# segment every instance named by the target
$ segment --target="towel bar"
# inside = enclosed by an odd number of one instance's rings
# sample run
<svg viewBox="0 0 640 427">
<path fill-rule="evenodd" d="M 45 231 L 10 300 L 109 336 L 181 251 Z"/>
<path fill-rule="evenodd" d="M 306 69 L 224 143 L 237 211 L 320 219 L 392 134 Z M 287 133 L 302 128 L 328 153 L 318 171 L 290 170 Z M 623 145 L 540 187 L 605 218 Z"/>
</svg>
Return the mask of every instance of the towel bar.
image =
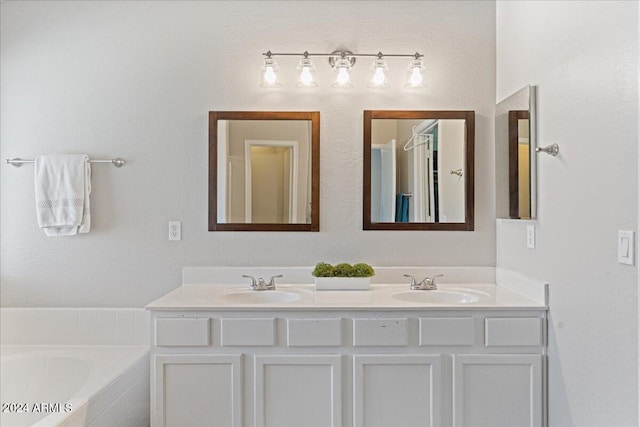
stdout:
<svg viewBox="0 0 640 427">
<path fill-rule="evenodd" d="M 115 159 L 94 160 L 90 160 L 90 163 L 110 163 L 119 168 L 125 165 L 125 160 L 121 158 L 113 158 Z M 13 165 L 15 167 L 19 167 L 23 165 L 21 164 L 28 163 L 33 163 L 36 161 L 32 159 L 25 159 L 15 158 L 13 159 L 5 159 L 5 163 Z"/>
</svg>

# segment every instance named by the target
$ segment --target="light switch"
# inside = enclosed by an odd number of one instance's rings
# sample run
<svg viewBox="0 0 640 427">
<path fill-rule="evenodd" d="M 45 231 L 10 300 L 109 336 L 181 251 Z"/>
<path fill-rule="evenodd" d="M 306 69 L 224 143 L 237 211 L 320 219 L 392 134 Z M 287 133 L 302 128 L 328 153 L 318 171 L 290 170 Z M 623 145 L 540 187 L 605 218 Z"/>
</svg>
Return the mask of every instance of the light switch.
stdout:
<svg viewBox="0 0 640 427">
<path fill-rule="evenodd" d="M 618 230 L 618 262 L 622 264 L 635 265 L 635 231 L 630 231 Z"/>
</svg>

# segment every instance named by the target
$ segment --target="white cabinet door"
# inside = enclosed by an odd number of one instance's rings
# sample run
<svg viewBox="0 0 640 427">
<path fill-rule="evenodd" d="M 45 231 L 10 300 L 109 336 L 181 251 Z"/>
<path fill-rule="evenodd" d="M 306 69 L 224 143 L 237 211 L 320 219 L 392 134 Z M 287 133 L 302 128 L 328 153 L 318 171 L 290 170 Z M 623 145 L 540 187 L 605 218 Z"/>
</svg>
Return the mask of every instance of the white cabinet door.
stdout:
<svg viewBox="0 0 640 427">
<path fill-rule="evenodd" d="M 155 427 L 171 427 L 242 426 L 242 355 L 156 355 L 153 360 L 154 380 L 154 393 L 151 424 Z"/>
<path fill-rule="evenodd" d="M 522 354 L 518 355 L 486 355 L 454 355 L 454 427 L 542 427 L 543 412 L 542 403 L 542 376 L 541 372 L 542 356 Z"/>
<path fill-rule="evenodd" d="M 397 426 L 409 427 L 416 426 L 438 427 L 442 425 L 441 412 L 442 376 L 440 355 L 354 355 L 354 426 L 380 427 Z"/>
<path fill-rule="evenodd" d="M 332 427 L 341 427 L 342 407 L 342 397 L 341 356 L 337 355 L 255 356 L 255 427 L 311 427 L 315 426 Z"/>
</svg>

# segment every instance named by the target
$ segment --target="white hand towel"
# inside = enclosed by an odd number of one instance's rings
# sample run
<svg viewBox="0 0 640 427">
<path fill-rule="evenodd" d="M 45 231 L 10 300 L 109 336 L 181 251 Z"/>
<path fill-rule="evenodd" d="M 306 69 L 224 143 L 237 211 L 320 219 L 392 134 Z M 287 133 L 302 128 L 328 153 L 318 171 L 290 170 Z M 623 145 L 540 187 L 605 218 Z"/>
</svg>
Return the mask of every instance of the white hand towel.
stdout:
<svg viewBox="0 0 640 427">
<path fill-rule="evenodd" d="M 36 206 L 38 223 L 47 236 L 66 236 L 75 235 L 79 232 L 86 233 L 90 230 L 90 206 L 89 197 L 91 190 L 90 178 L 91 172 L 89 160 L 87 155 L 45 155 L 36 157 L 35 164 L 35 184 Z"/>
</svg>

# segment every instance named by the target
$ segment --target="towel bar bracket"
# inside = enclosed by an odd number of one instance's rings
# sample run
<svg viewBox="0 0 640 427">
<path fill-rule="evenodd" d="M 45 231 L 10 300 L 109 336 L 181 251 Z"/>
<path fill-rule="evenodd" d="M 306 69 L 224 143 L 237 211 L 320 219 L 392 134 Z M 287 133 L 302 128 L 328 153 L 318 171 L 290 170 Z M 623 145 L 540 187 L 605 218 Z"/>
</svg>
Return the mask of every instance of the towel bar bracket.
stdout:
<svg viewBox="0 0 640 427">
<path fill-rule="evenodd" d="M 14 166 L 15 167 L 21 167 L 23 163 L 23 160 L 18 158 L 14 158 L 12 159 L 6 159 L 5 162 L 6 164 L 10 164 Z"/>
</svg>

